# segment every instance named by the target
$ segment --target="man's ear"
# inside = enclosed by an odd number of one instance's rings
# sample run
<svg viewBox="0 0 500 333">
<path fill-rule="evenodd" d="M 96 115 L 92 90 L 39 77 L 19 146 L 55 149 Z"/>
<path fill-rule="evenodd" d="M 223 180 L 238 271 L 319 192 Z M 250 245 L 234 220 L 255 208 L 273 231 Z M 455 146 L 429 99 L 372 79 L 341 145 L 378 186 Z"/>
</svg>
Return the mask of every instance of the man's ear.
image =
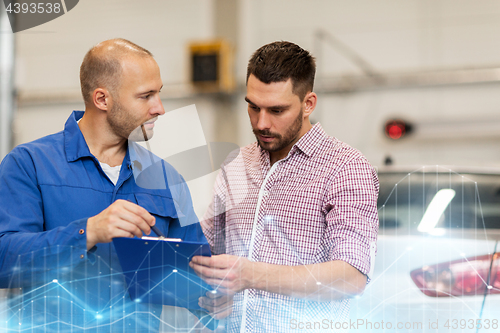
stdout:
<svg viewBox="0 0 500 333">
<path fill-rule="evenodd" d="M 304 117 L 309 117 L 310 115 L 314 110 L 316 106 L 317 102 L 317 96 L 314 92 L 310 92 L 305 95 L 303 104 L 304 110 Z"/>
<path fill-rule="evenodd" d="M 103 88 L 98 88 L 93 91 L 93 103 L 95 107 L 103 111 L 107 111 L 109 110 L 111 105 L 110 104 L 112 100 L 111 96 L 108 90 Z"/>
</svg>

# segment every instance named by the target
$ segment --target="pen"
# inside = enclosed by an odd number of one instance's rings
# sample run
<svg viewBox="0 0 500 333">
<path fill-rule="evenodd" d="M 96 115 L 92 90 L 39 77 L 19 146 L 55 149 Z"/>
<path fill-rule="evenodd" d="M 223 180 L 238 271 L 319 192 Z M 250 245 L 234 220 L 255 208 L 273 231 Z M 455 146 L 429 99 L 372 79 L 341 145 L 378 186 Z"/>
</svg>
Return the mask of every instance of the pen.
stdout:
<svg viewBox="0 0 500 333">
<path fill-rule="evenodd" d="M 151 160 L 151 163 L 154 164 L 154 160 L 152 155 L 150 145 L 149 147 L 148 137 L 146 131 L 144 127 L 144 124 L 141 124 L 141 128 L 143 136 L 147 146 L 147 149 L 149 152 Z M 156 234 L 160 238 L 165 238 L 165 235 L 155 226 L 151 226 L 151 228 Z"/>
<path fill-rule="evenodd" d="M 152 227 L 151 225 L 151 229 L 155 232 L 158 237 L 159 235 L 159 238 L 165 238 L 165 236 L 157 227 L 153 225 Z"/>
</svg>

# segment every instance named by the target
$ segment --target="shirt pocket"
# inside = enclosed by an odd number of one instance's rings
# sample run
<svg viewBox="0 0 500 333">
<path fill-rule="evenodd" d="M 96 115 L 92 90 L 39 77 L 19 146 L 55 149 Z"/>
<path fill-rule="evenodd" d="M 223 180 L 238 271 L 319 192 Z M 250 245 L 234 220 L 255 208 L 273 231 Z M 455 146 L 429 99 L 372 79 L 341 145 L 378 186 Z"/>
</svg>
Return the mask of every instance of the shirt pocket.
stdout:
<svg viewBox="0 0 500 333">
<path fill-rule="evenodd" d="M 172 198 L 168 197 L 160 196 L 144 193 L 134 193 L 137 204 L 147 210 L 150 214 L 165 218 L 170 218 L 175 219 L 179 217 L 176 206 Z"/>
</svg>

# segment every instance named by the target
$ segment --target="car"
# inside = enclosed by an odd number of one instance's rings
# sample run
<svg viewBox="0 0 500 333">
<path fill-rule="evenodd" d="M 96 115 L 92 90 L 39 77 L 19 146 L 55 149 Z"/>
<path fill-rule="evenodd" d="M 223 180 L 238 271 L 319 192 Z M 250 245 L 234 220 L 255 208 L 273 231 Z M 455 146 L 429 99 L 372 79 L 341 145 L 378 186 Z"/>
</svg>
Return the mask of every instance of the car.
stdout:
<svg viewBox="0 0 500 333">
<path fill-rule="evenodd" d="M 497 331 L 500 327 L 500 249 L 497 242 L 500 238 L 500 169 L 474 168 L 461 168 L 440 166 L 404 167 L 389 166 L 378 169 L 380 191 L 378 200 L 379 228 L 377 254 L 372 277 L 363 294 L 352 300 L 349 324 L 350 331 L 361 332 L 385 331 L 392 332 L 486 332 Z"/>
</svg>

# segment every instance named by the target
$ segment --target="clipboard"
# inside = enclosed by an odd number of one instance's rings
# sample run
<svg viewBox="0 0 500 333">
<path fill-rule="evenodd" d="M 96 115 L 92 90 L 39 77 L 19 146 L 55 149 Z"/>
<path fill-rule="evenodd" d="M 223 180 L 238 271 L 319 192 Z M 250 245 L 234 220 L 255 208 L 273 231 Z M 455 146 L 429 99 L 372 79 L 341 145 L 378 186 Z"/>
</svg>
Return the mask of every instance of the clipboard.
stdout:
<svg viewBox="0 0 500 333">
<path fill-rule="evenodd" d="M 128 288 L 129 295 L 133 301 L 158 304 L 168 305 L 186 308 L 190 310 L 207 311 L 198 305 L 198 297 L 205 296 L 208 291 L 216 293 L 213 288 L 196 275 L 195 271 L 188 266 L 193 256 L 199 255 L 206 256 L 211 256 L 210 246 L 205 243 L 183 241 L 176 239 L 149 237 L 140 238 L 116 238 L 112 240 L 117 253 Z"/>
</svg>

